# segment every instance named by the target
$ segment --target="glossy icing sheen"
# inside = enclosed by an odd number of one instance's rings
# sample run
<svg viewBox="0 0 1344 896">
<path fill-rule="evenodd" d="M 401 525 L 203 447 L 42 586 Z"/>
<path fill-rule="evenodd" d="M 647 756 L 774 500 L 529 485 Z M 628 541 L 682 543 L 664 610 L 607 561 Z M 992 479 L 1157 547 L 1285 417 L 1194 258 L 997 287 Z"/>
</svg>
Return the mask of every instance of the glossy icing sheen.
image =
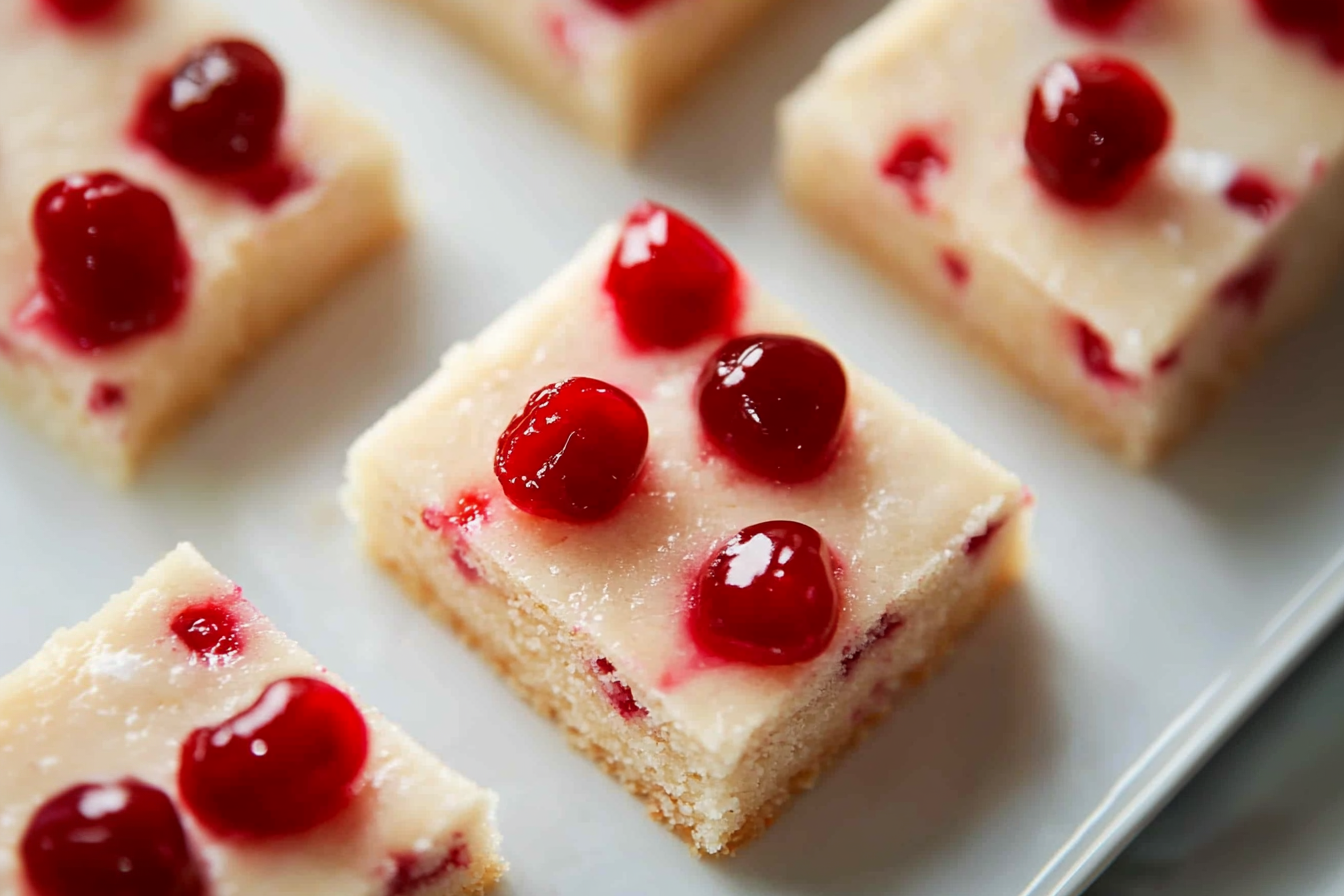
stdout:
<svg viewBox="0 0 1344 896">
<path fill-rule="evenodd" d="M 269 684 L 292 675 L 331 679 L 313 658 L 277 631 L 190 547 L 181 547 L 87 623 L 55 635 L 39 655 L 0 682 L 0 893 L 13 893 L 18 874 L 16 846 L 37 806 L 76 783 L 115 781 L 132 776 L 177 798 L 178 750 L 193 728 L 217 724 L 251 705 Z M 308 833 L 266 846 L 221 840 L 205 832 L 179 800 L 178 808 L 189 839 L 203 859 L 210 896 L 241 896 L 264 893 L 323 896 L 367 896 L 384 893 L 398 873 L 398 863 L 420 852 L 446 855 L 463 841 L 494 848 L 489 826 L 494 798 L 448 769 L 376 713 L 365 709 L 371 739 L 368 763 L 354 803 L 332 821 Z M 229 604 L 239 622 L 240 653 L 226 663 L 202 661 L 172 633 L 177 614 L 205 598 Z"/>
<path fill-rule="evenodd" d="M 934 130 L 947 154 L 946 168 L 924 186 L 933 216 L 954 219 L 956 240 L 981 248 L 1029 277 L 1055 303 L 1092 323 L 1114 345 L 1117 361 L 1129 370 L 1149 370 L 1182 335 L 1228 276 L 1252 261 L 1265 238 L 1267 221 L 1239 210 L 1224 196 L 1241 169 L 1249 168 L 1265 175 L 1287 195 L 1302 196 L 1337 161 L 1344 142 L 1344 74 L 1305 41 L 1295 41 L 1265 25 L 1252 0 L 1167 0 L 1139 5 L 1103 46 L 1107 54 L 1131 60 L 1152 74 L 1172 107 L 1172 140 L 1153 171 L 1118 207 L 1077 211 L 1052 198 L 1030 176 L 1022 141 L 1032 86 L 1050 63 L 1099 49 L 1095 37 L 1057 22 L 1047 0 L 918 0 L 898 4 L 832 53 L 812 87 L 807 114 L 837 142 L 870 161 L 877 174 L 901 136 L 919 128 Z M 820 85 L 844 95 L 844 102 L 820 102 Z"/>
<path fill-rule="evenodd" d="M 860 372 L 847 367 L 851 391 L 848 432 L 830 471 L 812 481 L 787 488 L 752 475 L 712 449 L 701 433 L 694 392 L 704 364 L 723 342 L 719 336 L 677 351 L 638 351 L 625 339 L 601 285 L 619 233 L 614 225 L 600 232 L 574 263 L 473 342 L 450 351 L 442 371 L 355 447 L 351 460 L 359 476 L 373 466 L 409 500 L 438 509 L 456 506 L 459 494 L 485 494 L 490 508 L 484 522 L 464 532 L 471 562 L 499 587 L 532 592 L 561 622 L 591 636 L 597 652 L 642 701 L 657 700 L 660 711 L 725 761 L 733 761 L 754 732 L 815 676 L 838 676 L 844 654 L 912 587 L 947 563 L 965 562 L 964 547 L 990 520 L 1020 505 L 1022 489 L 1015 479 Z M 689 587 L 716 548 L 744 527 L 775 519 L 796 520 L 816 528 L 836 552 L 844 597 L 837 635 L 817 661 L 773 669 L 707 662 L 691 643 L 686 618 Z M 647 468 L 634 493 L 608 520 L 579 526 L 522 514 L 502 497 L 491 467 L 497 440 L 513 413 L 541 386 L 575 375 L 601 378 L 633 395 L 647 414 L 650 432 Z M 798 319 L 747 281 L 737 332 L 808 333 Z M 451 564 L 452 544 L 445 543 L 443 563 Z"/>
</svg>

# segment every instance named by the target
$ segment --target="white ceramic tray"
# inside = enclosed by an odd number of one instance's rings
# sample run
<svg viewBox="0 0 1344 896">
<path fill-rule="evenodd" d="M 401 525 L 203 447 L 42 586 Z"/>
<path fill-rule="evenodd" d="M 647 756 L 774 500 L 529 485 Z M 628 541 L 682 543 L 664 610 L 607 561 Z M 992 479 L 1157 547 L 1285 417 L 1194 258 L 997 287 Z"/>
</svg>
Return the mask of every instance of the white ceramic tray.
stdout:
<svg viewBox="0 0 1344 896">
<path fill-rule="evenodd" d="M 799 0 L 774 17 L 702 87 L 637 168 L 625 169 L 591 151 L 536 110 L 453 39 L 389 0 L 235 0 L 235 8 L 298 71 L 327 80 L 384 116 L 405 147 L 409 183 L 421 216 L 415 238 L 368 269 L 266 357 L 126 496 L 106 492 L 9 422 L 0 421 L 0 667 L 30 656 L 54 627 L 83 618 L 180 539 L 192 540 L 282 626 L 442 757 L 501 793 L 505 848 L 514 868 L 504 894 L 811 893 L 996 896 L 1077 893 L 1344 608 L 1344 559 L 1330 561 L 1344 540 L 1344 304 L 1281 348 L 1206 433 L 1156 476 L 1136 477 L 1067 433 L 1050 412 L 949 342 L 785 209 L 772 183 L 773 105 L 815 65 L 827 47 L 881 8 L 881 0 Z M 849 356 L 1023 476 L 1040 499 L 1036 559 L 1030 582 L 977 632 L 951 664 L 749 850 L 730 862 L 701 863 L 501 685 L 484 665 L 408 603 L 356 552 L 336 500 L 346 445 L 429 372 L 448 343 L 472 335 L 566 260 L 598 225 L 646 194 L 679 206 L 708 223 L 767 287 L 808 313 Z"/>
</svg>

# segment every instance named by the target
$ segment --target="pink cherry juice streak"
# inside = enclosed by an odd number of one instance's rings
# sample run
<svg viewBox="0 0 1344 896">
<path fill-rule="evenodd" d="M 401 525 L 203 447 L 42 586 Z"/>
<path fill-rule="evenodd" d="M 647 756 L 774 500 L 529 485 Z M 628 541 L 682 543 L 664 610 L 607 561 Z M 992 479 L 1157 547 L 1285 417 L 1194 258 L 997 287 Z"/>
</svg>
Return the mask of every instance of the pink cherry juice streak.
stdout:
<svg viewBox="0 0 1344 896">
<path fill-rule="evenodd" d="M 445 878 L 454 871 L 467 869 L 472 862 L 470 849 L 461 833 L 455 833 L 449 847 L 438 861 L 426 867 L 426 856 L 410 853 L 393 856 L 394 870 L 386 891 L 386 896 L 407 896 L 420 891 L 431 883 Z"/>
<path fill-rule="evenodd" d="M 683 604 L 680 623 L 676 630 L 677 645 L 672 658 L 657 680 L 657 687 L 664 692 L 673 691 L 703 673 L 729 666 L 748 667 L 747 664 L 735 662 L 705 653 L 696 644 L 690 625 L 689 606 L 704 570 L 717 555 L 724 542 L 719 540 L 707 551 L 699 562 L 688 561 L 683 568 L 681 576 L 683 583 Z M 851 603 L 845 590 L 845 580 L 848 575 L 848 566 L 835 546 L 830 546 L 832 569 L 841 598 L 840 618 L 837 631 L 844 625 Z M 748 666 L 761 675 L 770 676 L 786 683 L 796 679 L 810 663 L 802 663 L 792 666 Z"/>
<path fill-rule="evenodd" d="M 466 554 L 468 538 L 489 520 L 489 498 L 481 491 L 469 490 L 462 493 L 457 500 L 455 510 L 451 512 L 439 507 L 426 507 L 421 514 L 421 519 L 426 528 L 452 540 L 451 558 L 464 578 L 474 584 L 481 581 L 481 574 L 469 561 Z"/>
</svg>

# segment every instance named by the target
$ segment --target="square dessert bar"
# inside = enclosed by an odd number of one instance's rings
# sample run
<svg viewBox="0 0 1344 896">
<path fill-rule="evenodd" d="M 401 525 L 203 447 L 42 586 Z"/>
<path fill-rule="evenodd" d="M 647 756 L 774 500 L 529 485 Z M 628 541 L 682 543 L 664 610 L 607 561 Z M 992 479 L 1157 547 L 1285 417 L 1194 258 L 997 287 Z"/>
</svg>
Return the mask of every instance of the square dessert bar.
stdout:
<svg viewBox="0 0 1344 896">
<path fill-rule="evenodd" d="M 433 12 L 483 49 L 525 87 L 576 126 L 593 142 L 621 156 L 633 155 L 669 104 L 719 55 L 727 51 L 760 15 L 781 0 L 506 0 L 484 4 L 475 0 L 406 0 Z"/>
<path fill-rule="evenodd" d="M 182 545 L 83 625 L 56 633 L 40 653 L 0 683 L 0 892 L 50 896 L 285 894 L 291 896 L 443 896 L 483 892 L 503 871 L 494 824 L 495 796 L 451 771 L 378 713 L 359 704 L 339 681 L 282 634 L 190 546 Z"/>
<path fill-rule="evenodd" d="M 364 436 L 351 451 L 346 502 L 367 549 L 417 597 L 477 647 L 524 697 L 565 727 L 572 741 L 647 803 L 650 811 L 705 854 L 728 853 L 765 829 L 787 802 L 887 710 L 896 691 L 922 675 L 1020 574 L 1025 554 L 1030 503 L 1019 481 L 826 348 L 800 320 L 761 290 L 709 236 L 672 210 L 647 203 L 597 235 L 571 265 L 473 341 L 450 350 L 440 371 Z"/>
<path fill-rule="evenodd" d="M 126 481 L 146 455 L 220 388 L 234 367 L 400 229 L 394 150 L 376 128 L 329 97 L 289 91 L 286 76 L 264 49 L 240 39 L 211 11 L 184 0 L 0 0 L 0 395 L 34 426 L 114 481 Z"/>
<path fill-rule="evenodd" d="M 1344 249 L 1344 26 L 1338 3 L 1301 4 L 1276 0 L 1118 0 L 1104 4 L 1082 0 L 912 0 L 895 4 L 832 52 L 820 70 L 781 108 L 781 176 L 794 201 L 829 230 L 869 258 L 914 297 L 1064 410 L 1077 425 L 1134 465 L 1150 464 L 1199 424 L 1275 334 L 1303 316 L 1334 281 Z"/>
</svg>

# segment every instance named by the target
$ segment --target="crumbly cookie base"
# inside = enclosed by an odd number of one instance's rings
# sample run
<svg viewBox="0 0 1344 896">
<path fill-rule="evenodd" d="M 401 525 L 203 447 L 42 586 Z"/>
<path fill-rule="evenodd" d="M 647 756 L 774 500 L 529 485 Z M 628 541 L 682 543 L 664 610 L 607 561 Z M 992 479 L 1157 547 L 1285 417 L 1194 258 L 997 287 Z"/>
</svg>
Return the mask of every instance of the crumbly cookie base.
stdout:
<svg viewBox="0 0 1344 896">
<path fill-rule="evenodd" d="M 822 773 L 887 715 L 896 697 L 923 681 L 969 629 L 984 616 L 1000 593 L 1019 578 L 1026 556 L 1027 513 L 1018 512 L 977 562 L 977 571 L 950 588 L 959 593 L 921 635 L 910 632 L 873 646 L 850 678 L 812 703 L 803 702 L 727 774 L 715 770 L 695 744 L 670 724 L 659 724 L 655 706 L 648 720 L 626 721 L 610 706 L 590 668 L 594 649 L 525 595 L 507 594 L 485 582 L 469 583 L 448 558 L 446 542 L 407 517 L 381 527 L 371 517 L 362 520 L 370 554 L 403 586 L 403 590 L 487 659 L 520 696 L 563 728 L 572 746 L 588 756 L 646 805 L 648 812 L 705 857 L 730 855 L 766 830 L 794 796 L 812 787 Z M 950 587 L 934 575 L 931 587 Z"/>
</svg>

